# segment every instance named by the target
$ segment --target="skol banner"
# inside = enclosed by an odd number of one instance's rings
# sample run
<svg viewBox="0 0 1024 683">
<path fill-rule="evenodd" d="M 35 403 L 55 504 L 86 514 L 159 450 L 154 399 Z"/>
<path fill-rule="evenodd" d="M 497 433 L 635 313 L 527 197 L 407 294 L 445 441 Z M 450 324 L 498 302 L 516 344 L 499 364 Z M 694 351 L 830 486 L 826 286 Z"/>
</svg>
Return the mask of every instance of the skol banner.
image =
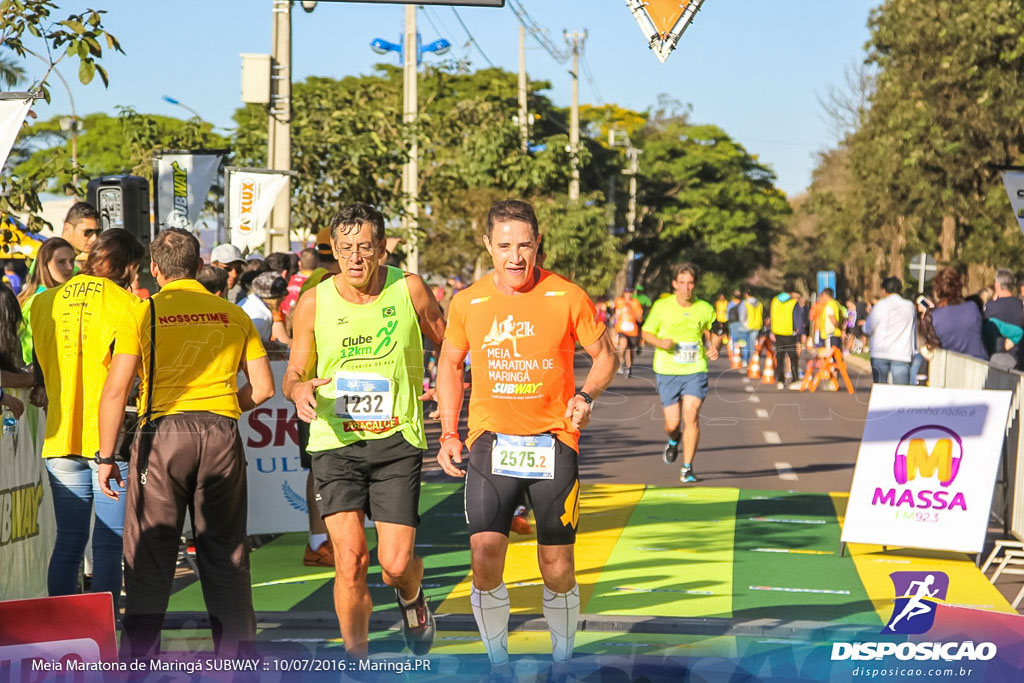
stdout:
<svg viewBox="0 0 1024 683">
<path fill-rule="evenodd" d="M 1024 171 L 1020 170 L 1005 170 L 1002 174 L 1004 185 L 1020 229 L 1024 232 Z"/>
<path fill-rule="evenodd" d="M 0 100 L 0 168 L 4 166 L 26 116 L 34 100 L 27 94 L 27 99 L 6 99 Z"/>
<path fill-rule="evenodd" d="M 287 183 L 289 175 L 276 171 L 268 171 L 252 169 L 237 169 L 229 167 L 227 171 L 227 185 L 228 199 L 226 212 L 231 243 L 241 249 L 254 249 L 266 242 L 266 233 L 264 228 L 278 195 Z"/>
<path fill-rule="evenodd" d="M 220 153 L 198 152 L 173 153 L 154 156 L 155 188 L 155 208 L 157 225 L 159 229 L 174 227 L 187 229 L 194 224 L 205 202 L 218 170 L 222 156 Z"/>
<path fill-rule="evenodd" d="M 297 419 L 294 404 L 285 399 L 279 386 L 288 363 L 284 361 L 272 361 L 271 367 L 279 387 L 274 397 L 257 408 L 242 415 L 239 425 L 239 432 L 247 457 L 248 501 L 248 534 L 265 534 L 308 530 L 306 491 L 307 470 L 301 468 L 298 447 Z M 240 375 L 239 382 L 245 382 L 244 377 Z"/>
<path fill-rule="evenodd" d="M 876 384 L 870 397 L 865 427 L 856 463 L 841 540 L 847 542 L 975 553 L 983 549 L 1012 391 L 927 388 Z"/>
</svg>

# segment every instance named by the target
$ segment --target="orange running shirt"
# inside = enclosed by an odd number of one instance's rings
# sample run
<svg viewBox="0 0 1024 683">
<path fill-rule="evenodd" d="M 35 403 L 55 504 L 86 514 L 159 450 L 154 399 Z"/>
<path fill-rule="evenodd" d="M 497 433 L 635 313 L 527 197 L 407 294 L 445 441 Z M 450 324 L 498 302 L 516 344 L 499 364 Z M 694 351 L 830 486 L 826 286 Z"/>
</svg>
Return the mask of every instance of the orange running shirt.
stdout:
<svg viewBox="0 0 1024 683">
<path fill-rule="evenodd" d="M 548 271 L 538 269 L 540 279 L 529 292 L 510 296 L 497 291 L 491 272 L 471 286 L 461 291 L 452 299 L 445 336 L 454 347 L 470 352 L 472 379 L 468 425 L 467 448 L 485 431 L 516 435 L 535 435 L 550 432 L 577 451 L 579 434 L 565 414 L 567 404 L 575 392 L 573 365 L 576 342 L 586 346 L 597 342 L 605 332 L 604 325 L 596 321 L 596 308 L 582 288 Z"/>
<path fill-rule="evenodd" d="M 615 332 L 621 334 L 633 337 L 639 335 L 640 321 L 643 316 L 643 307 L 634 297 L 627 301 L 624 297 L 619 297 L 614 300 Z"/>
</svg>

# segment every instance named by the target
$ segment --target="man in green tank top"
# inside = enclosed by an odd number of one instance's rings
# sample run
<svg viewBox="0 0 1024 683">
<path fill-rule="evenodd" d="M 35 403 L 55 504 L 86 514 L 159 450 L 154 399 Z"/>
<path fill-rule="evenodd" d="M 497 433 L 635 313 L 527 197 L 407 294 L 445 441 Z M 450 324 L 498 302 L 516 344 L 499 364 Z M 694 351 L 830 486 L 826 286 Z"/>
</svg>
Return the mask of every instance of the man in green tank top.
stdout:
<svg viewBox="0 0 1024 683">
<path fill-rule="evenodd" d="M 434 636 L 434 619 L 426 605 L 421 586 L 423 562 L 414 552 L 423 451 L 426 447 L 422 403 L 418 400 L 423 378 L 422 333 L 439 345 L 444 335 L 444 323 L 439 306 L 420 276 L 378 264 L 386 245 L 384 217 L 365 203 L 344 206 L 331 223 L 332 248 L 340 266 L 340 273 L 321 282 L 313 292 L 301 297 L 295 309 L 291 355 L 283 382 L 283 394 L 295 403 L 298 419 L 310 423 L 309 450 L 316 487 L 316 498 L 333 546 L 336 572 L 333 598 L 346 651 L 352 658 L 365 658 L 372 605 L 366 582 L 369 555 L 363 525 L 365 514 L 376 524 L 378 555 L 384 582 L 396 590 L 406 644 L 419 656 L 430 650 Z"/>
</svg>

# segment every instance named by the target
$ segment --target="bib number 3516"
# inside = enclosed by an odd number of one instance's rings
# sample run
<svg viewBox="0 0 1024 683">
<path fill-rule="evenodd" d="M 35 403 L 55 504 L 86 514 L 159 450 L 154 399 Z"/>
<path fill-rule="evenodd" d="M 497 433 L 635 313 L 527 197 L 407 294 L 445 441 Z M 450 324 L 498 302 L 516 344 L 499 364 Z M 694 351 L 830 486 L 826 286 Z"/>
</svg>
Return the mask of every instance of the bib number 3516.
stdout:
<svg viewBox="0 0 1024 683">
<path fill-rule="evenodd" d="M 497 434 L 491 450 L 491 470 L 493 474 L 524 479 L 554 479 L 555 438 L 548 434 L 533 436 L 521 436 Z"/>
</svg>

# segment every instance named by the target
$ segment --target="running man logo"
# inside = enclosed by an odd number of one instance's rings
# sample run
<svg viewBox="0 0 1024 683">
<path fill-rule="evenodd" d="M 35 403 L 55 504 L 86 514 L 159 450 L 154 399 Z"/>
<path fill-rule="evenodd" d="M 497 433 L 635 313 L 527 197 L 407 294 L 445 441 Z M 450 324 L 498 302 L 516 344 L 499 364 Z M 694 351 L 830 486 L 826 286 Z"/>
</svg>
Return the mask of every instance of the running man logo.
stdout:
<svg viewBox="0 0 1024 683">
<path fill-rule="evenodd" d="M 511 342 L 514 357 L 520 357 L 517 340 L 535 335 L 533 323 L 526 321 L 516 322 L 511 314 L 499 323 L 496 316 L 492 321 L 492 325 L 488 333 L 484 338 L 481 347 L 496 347 L 507 341 Z"/>
<path fill-rule="evenodd" d="M 934 622 L 937 604 L 945 600 L 948 592 L 949 582 L 948 575 L 943 572 L 935 571 L 922 572 L 903 571 L 890 573 L 890 578 L 893 583 L 895 599 L 892 615 L 881 633 L 914 634 L 924 634 L 931 628 Z"/>
<path fill-rule="evenodd" d="M 958 474 L 963 454 L 962 440 L 956 433 L 945 427 L 937 425 L 927 425 L 912 430 L 904 435 L 897 446 L 894 463 L 894 476 L 897 483 L 902 485 L 914 480 L 919 476 L 923 478 L 937 476 L 942 487 L 949 487 Z M 929 443 L 933 445 L 929 451 Z"/>
<path fill-rule="evenodd" d="M 241 233 L 246 234 L 250 233 L 254 228 L 255 216 L 254 209 L 256 202 L 256 186 L 255 182 L 252 178 L 248 178 L 242 181 L 240 192 L 239 222 L 238 229 Z"/>
</svg>

